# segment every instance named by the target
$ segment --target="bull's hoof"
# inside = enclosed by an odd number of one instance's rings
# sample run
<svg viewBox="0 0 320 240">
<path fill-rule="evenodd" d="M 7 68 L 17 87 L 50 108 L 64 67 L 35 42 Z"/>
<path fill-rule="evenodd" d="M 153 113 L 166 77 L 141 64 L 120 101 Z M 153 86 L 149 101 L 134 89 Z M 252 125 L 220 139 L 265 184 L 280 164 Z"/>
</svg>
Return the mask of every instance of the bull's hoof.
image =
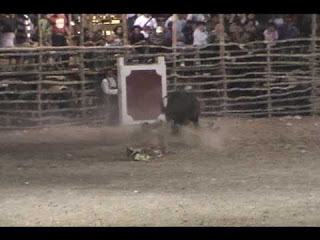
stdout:
<svg viewBox="0 0 320 240">
<path fill-rule="evenodd" d="M 179 135 L 180 134 L 180 130 L 178 126 L 173 126 L 172 129 L 172 134 L 175 135 Z"/>
</svg>

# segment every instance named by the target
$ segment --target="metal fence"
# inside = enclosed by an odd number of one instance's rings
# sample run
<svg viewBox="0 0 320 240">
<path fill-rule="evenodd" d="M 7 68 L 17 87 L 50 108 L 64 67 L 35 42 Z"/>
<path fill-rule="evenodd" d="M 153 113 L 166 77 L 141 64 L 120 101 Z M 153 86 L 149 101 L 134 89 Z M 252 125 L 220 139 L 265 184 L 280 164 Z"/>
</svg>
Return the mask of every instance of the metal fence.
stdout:
<svg viewBox="0 0 320 240">
<path fill-rule="evenodd" d="M 165 56 L 167 67 L 167 83 L 169 92 L 191 84 L 193 91 L 203 103 L 202 114 L 206 116 L 277 116 L 298 114 L 302 115 L 317 114 L 319 109 L 319 99 L 318 91 L 320 83 L 319 74 L 319 52 L 318 48 L 320 39 L 316 38 L 297 39 L 278 41 L 274 44 L 261 41 L 246 44 L 228 43 L 222 43 L 212 44 L 201 47 L 188 46 L 175 48 L 154 46 L 98 47 L 52 47 L 0 49 L 0 128 L 5 129 L 22 127 L 57 126 L 90 123 L 104 123 L 108 109 L 100 85 L 101 81 L 104 77 L 107 69 L 116 68 L 116 60 L 118 56 L 123 56 L 127 64 L 150 64 L 159 56 Z"/>
</svg>

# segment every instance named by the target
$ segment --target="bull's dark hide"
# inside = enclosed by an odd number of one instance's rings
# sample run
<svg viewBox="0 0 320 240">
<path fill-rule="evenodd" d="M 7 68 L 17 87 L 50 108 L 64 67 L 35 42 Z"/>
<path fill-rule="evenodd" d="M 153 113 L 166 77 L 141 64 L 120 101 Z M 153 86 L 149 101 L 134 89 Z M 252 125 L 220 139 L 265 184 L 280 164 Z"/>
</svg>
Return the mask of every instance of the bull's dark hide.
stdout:
<svg viewBox="0 0 320 240">
<path fill-rule="evenodd" d="M 177 91 L 168 94 L 167 99 L 167 105 L 165 108 L 162 101 L 161 111 L 165 113 L 166 120 L 172 122 L 172 128 L 174 133 L 178 133 L 178 125 L 183 125 L 187 124 L 191 122 L 197 127 L 199 124 L 200 104 L 196 97 L 192 93 L 184 91 Z"/>
</svg>

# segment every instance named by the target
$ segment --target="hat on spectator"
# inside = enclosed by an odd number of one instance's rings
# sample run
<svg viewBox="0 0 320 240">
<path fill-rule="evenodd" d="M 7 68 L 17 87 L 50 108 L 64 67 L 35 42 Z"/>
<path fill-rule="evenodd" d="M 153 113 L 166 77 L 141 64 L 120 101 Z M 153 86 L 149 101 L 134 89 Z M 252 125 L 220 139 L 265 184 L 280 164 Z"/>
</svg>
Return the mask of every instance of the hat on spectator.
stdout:
<svg viewBox="0 0 320 240">
<path fill-rule="evenodd" d="M 156 33 L 162 33 L 163 31 L 163 27 L 159 26 L 156 28 Z"/>
<path fill-rule="evenodd" d="M 112 31 L 116 33 L 119 28 L 122 28 L 122 26 L 117 26 L 113 29 L 114 30 Z"/>
</svg>

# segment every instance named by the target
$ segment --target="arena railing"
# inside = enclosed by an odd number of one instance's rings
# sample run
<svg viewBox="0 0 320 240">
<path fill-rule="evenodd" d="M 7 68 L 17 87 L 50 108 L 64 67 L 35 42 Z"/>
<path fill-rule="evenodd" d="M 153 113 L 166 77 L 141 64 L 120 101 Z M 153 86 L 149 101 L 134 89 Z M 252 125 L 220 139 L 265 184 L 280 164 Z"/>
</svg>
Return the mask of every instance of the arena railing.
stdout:
<svg viewBox="0 0 320 240">
<path fill-rule="evenodd" d="M 101 81 L 104 77 L 107 69 L 116 68 L 116 58 L 123 55 L 127 64 L 151 64 L 155 61 L 157 56 L 165 56 L 167 68 L 167 83 L 169 92 L 183 88 L 188 85 L 192 86 L 192 90 L 198 97 L 202 103 L 202 116 L 257 116 L 310 115 L 319 114 L 319 102 L 318 91 L 320 83 L 319 72 L 319 38 L 300 38 L 298 39 L 282 40 L 274 43 L 259 41 L 244 44 L 234 43 L 223 43 L 223 52 L 221 47 L 222 43 L 215 43 L 200 47 L 192 46 L 166 47 L 146 45 L 142 46 L 74 47 L 45 47 L 0 49 L 0 128 L 64 126 L 89 123 L 104 124 L 108 110 L 100 85 Z"/>
</svg>

